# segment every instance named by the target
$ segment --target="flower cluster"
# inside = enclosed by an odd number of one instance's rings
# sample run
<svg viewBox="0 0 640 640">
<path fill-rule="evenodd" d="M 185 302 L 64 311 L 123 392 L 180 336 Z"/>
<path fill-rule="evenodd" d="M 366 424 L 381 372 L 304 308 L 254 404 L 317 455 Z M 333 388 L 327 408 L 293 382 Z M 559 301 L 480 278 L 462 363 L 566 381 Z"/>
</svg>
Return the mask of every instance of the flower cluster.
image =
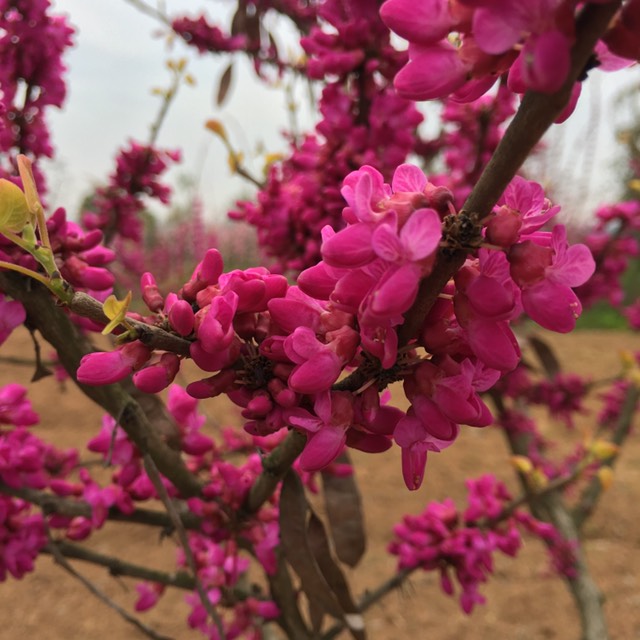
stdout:
<svg viewBox="0 0 640 640">
<path fill-rule="evenodd" d="M 0 582 L 4 582 L 7 577 L 7 572 L 17 579 L 21 578 L 27 573 L 33 571 L 36 557 L 47 542 L 42 514 L 30 513 L 30 504 L 25 501 L 0 494 Z"/>
<path fill-rule="evenodd" d="M 18 489 L 24 488 L 39 489 L 55 486 L 59 478 L 65 478 L 77 462 L 77 453 L 72 450 L 63 452 L 45 443 L 26 429 L 40 421 L 26 396 L 26 389 L 19 384 L 10 384 L 0 388 L 0 427 L 14 427 L 0 429 L 0 486 Z M 33 570 L 35 558 L 47 542 L 42 514 L 31 514 L 29 502 L 5 495 L 0 491 L 0 582 L 5 580 L 8 572 L 14 577 L 19 579 L 26 573 Z"/>
<path fill-rule="evenodd" d="M 184 16 L 173 20 L 171 26 L 174 31 L 187 43 L 197 48 L 200 53 L 209 52 L 231 52 L 245 49 L 247 42 L 245 34 L 232 35 L 224 34 L 219 27 L 209 24 L 205 16 L 202 15 L 195 19 Z"/>
<path fill-rule="evenodd" d="M 64 17 L 50 15 L 50 0 L 18 0 L 0 3 L 0 154 L 2 158 L 0 173 L 9 176 L 14 174 L 15 158 L 18 153 L 27 154 L 33 157 L 51 157 L 53 152 L 45 119 L 45 113 L 48 107 L 62 107 L 66 93 L 66 87 L 63 77 L 65 67 L 62 61 L 63 52 L 72 44 L 73 31 Z M 37 174 L 38 181 L 44 193 L 44 176 Z"/>
<path fill-rule="evenodd" d="M 485 603 L 485 599 L 479 592 L 479 586 L 487 581 L 493 570 L 495 553 L 499 551 L 509 556 L 515 556 L 523 543 L 518 525 L 543 538 L 560 543 L 559 535 L 551 525 L 537 521 L 524 512 L 507 509 L 512 498 L 504 484 L 491 475 L 486 475 L 476 480 L 467 480 L 468 506 L 464 512 L 459 512 L 451 499 L 430 503 L 420 515 L 404 517 L 402 522 L 394 527 L 394 537 L 387 550 L 397 556 L 399 570 L 421 569 L 425 571 L 439 570 L 442 590 L 449 595 L 454 594 L 454 576 L 461 588 L 460 603 L 464 613 L 471 613 L 475 605 Z"/>
<path fill-rule="evenodd" d="M 571 287 L 586 281 L 593 269 L 593 259 L 583 245 L 568 246 L 562 225 L 546 233 L 538 229 L 559 211 L 546 200 L 540 186 L 516 177 L 485 224 L 488 247 L 479 249 L 464 264 L 426 318 L 417 343 L 399 357 L 399 330 L 416 298 L 420 282 L 432 273 L 444 230 L 463 224 L 463 214 L 455 214 L 450 190 L 429 183 L 418 167 L 401 165 L 389 186 L 374 168 L 366 166 L 346 177 L 341 192 L 348 205 L 342 214 L 347 227 L 336 233 L 330 225 L 323 228 L 322 261 L 302 273 L 296 286 L 260 267 L 223 273 L 222 255 L 212 248 L 177 294 L 161 295 L 152 273 L 142 276 L 142 296 L 153 315 L 142 319 L 169 329 L 190 341 L 189 354 L 199 368 L 215 374 L 186 387 L 198 399 L 226 393 L 242 410 L 248 433 L 269 436 L 287 425 L 307 434 L 307 445 L 301 457 L 302 469 L 314 471 L 332 463 L 345 444 L 370 452 L 386 450 L 394 441 L 403 448 L 403 469 L 406 485 L 415 490 L 421 483 L 428 451 L 440 451 L 456 440 L 460 423 L 483 427 L 493 420 L 479 395 L 517 365 L 521 354 L 509 324 L 525 310 L 535 321 L 552 330 L 569 331 L 581 309 Z M 80 382 L 105 385 L 134 373 L 133 383 L 145 392 L 158 392 L 174 381 L 183 357 L 173 353 L 155 353 L 138 341 L 121 346 L 114 352 L 85 355 L 77 374 Z M 407 414 L 379 404 L 378 387 L 402 378 L 411 406 Z M 347 366 L 369 367 L 373 383 L 357 394 L 333 386 Z M 424 346 L 431 358 L 422 362 L 412 349 Z M 473 241 L 482 242 L 480 226 Z"/>
<path fill-rule="evenodd" d="M 615 307 L 620 307 L 624 301 L 622 278 L 630 263 L 640 255 L 640 247 L 636 235 L 640 227 L 640 200 L 629 200 L 611 205 L 602 206 L 595 212 L 596 222 L 594 227 L 586 236 L 584 241 L 593 254 L 598 267 L 594 277 L 577 289 L 576 293 L 584 305 L 589 306 L 602 300 Z"/>
<path fill-rule="evenodd" d="M 92 198 L 89 209 L 84 212 L 82 217 L 84 227 L 90 230 L 101 229 L 108 240 L 116 234 L 139 242 L 142 237 L 142 222 L 138 216 L 144 208 L 143 197 L 156 199 L 165 205 L 169 200 L 171 189 L 160 181 L 160 177 L 167 169 L 170 162 L 179 162 L 181 153 L 174 151 L 160 150 L 154 147 L 131 142 L 129 148 L 121 150 L 116 160 L 116 170 L 110 177 L 108 185 L 97 189 Z"/>
<path fill-rule="evenodd" d="M 511 91 L 522 94 L 529 90 L 552 93 L 560 89 L 566 80 L 571 66 L 570 51 L 575 38 L 575 12 L 581 4 L 576 0 L 534 0 L 524 3 L 514 0 L 421 0 L 417 3 L 409 0 L 386 0 L 381 9 L 382 20 L 395 32 L 409 41 L 409 62 L 396 77 L 395 84 L 401 95 L 417 100 L 427 100 L 452 95 L 462 101 L 472 101 L 485 93 L 503 73 L 508 72 L 508 86 Z M 637 47 L 632 50 L 617 46 L 617 53 L 635 59 Z M 580 83 L 575 84 L 572 103 L 565 111 L 564 117 L 571 111 L 580 92 Z M 632 23 L 637 13 L 636 7 L 629 7 L 623 12 Z M 624 25 L 619 36 L 611 34 L 606 44 L 624 39 Z M 602 57 L 610 56 L 603 42 L 600 48 Z"/>
<path fill-rule="evenodd" d="M 319 231 L 327 224 L 337 229 L 344 226 L 340 216 L 344 203 L 337 187 L 345 175 L 364 164 L 377 165 L 386 179 L 416 146 L 415 129 L 423 119 L 413 103 L 397 96 L 390 84 L 391 78 L 403 60 L 403 54 L 394 51 L 389 42 L 389 32 L 380 21 L 375 2 L 354 0 L 346 3 L 324 2 L 319 10 L 327 24 L 314 27 L 301 43 L 309 55 L 306 72 L 313 78 L 331 77 L 323 90 L 319 106 L 321 117 L 314 134 L 306 134 L 300 142 L 293 141 L 289 158 L 270 167 L 265 187 L 258 193 L 257 202 L 240 202 L 230 217 L 245 220 L 257 227 L 260 246 L 267 255 L 276 259 L 273 270 L 298 272 L 317 263 L 320 257 Z"/>
</svg>

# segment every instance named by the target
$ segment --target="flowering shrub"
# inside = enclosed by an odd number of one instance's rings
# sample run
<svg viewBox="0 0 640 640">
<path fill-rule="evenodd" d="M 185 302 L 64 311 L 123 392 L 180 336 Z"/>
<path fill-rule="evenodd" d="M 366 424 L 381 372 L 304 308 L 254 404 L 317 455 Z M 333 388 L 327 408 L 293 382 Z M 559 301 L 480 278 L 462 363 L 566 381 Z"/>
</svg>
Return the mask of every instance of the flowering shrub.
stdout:
<svg viewBox="0 0 640 640">
<path fill-rule="evenodd" d="M 588 638 L 604 637 L 599 594 L 589 576 L 579 541 L 579 528 L 610 479 L 612 461 L 628 433 L 637 398 L 637 365 L 633 357 L 605 400 L 602 422 L 614 425 L 557 461 L 525 407 L 541 404 L 570 427 L 590 382 L 563 372 L 549 348 L 540 339 L 528 339 L 539 365 L 522 362 L 524 340 L 515 331 L 532 321 L 551 332 L 570 333 L 584 305 L 604 296 L 620 304 L 618 278 L 634 253 L 635 201 L 601 209 L 599 226 L 581 243 L 569 243 L 566 227 L 553 221 L 560 210 L 537 184 L 516 173 L 550 124 L 570 115 L 591 67 L 629 65 L 639 53 L 630 41 L 640 2 L 459 2 L 389 0 L 381 6 L 368 0 L 239 4 L 228 30 L 200 18 L 159 16 L 198 53 L 248 53 L 260 78 L 266 66 L 303 76 L 323 87 L 315 132 L 290 138 L 290 154 L 272 165 L 254 201 L 241 201 L 230 215 L 257 227 L 259 244 L 272 264 L 225 270 L 225 260 L 197 217 L 192 223 L 199 255 L 188 255 L 181 241 L 165 242 L 164 260 L 173 244 L 179 263 L 196 262 L 182 278 L 155 269 L 154 258 L 142 249 L 144 197 L 170 200 L 161 174 L 180 152 L 159 150 L 155 142 L 161 116 L 148 143 L 132 142 L 120 152 L 107 186 L 98 188 L 77 224 L 61 208 L 46 217 L 36 159 L 49 153 L 46 136 L 19 124 L 5 124 L 5 148 L 12 163 L 0 183 L 0 340 L 25 321 L 56 349 L 59 364 L 106 413 L 99 433 L 86 445 L 112 468 L 110 480 L 101 480 L 74 450 L 62 453 L 25 428 L 37 421 L 21 386 L 0 389 L 0 575 L 22 576 L 44 550 L 68 568 L 66 557 L 82 557 L 136 577 L 151 575 L 139 566 L 101 558 L 79 544 L 111 519 L 140 522 L 169 531 L 179 544 L 175 573 L 157 573 L 137 587 L 136 611 L 153 608 L 169 585 L 188 590 L 188 625 L 210 638 L 261 637 L 266 622 L 274 619 L 289 638 L 333 637 L 321 621 L 326 614 L 355 638 L 364 638 L 363 605 L 354 598 L 341 565 L 357 566 L 364 552 L 364 529 L 348 448 L 375 455 L 400 446 L 404 482 L 410 491 L 422 486 L 428 456 L 452 446 L 463 427 L 500 426 L 509 441 L 523 494 L 515 498 L 492 474 L 467 483 L 470 505 L 460 514 L 449 499 L 397 524 L 389 552 L 398 556 L 400 574 L 377 590 L 381 597 L 415 570 L 440 571 L 442 588 L 451 595 L 455 575 L 466 614 L 484 600 L 478 589 L 490 576 L 495 551 L 515 556 L 524 530 L 546 542 L 555 568 L 571 586 Z M 10 123 L 17 119 L 14 98 L 24 82 L 27 100 L 53 93 L 37 107 L 60 106 L 65 92 L 60 55 L 71 32 L 43 0 L 35 17 L 20 2 L 2 5 L 1 52 L 16 68 L 29 57 L 27 44 L 51 30 L 48 63 L 2 77 L 1 112 Z M 299 30 L 306 60 L 293 64 L 282 59 L 264 18 L 272 11 L 288 17 Z M 240 409 L 244 429 L 208 435 L 200 403 L 224 395 Z M 417 130 L 422 118 L 415 100 L 442 99 L 444 128 L 438 138 L 425 140 Z M 130 309 L 134 292 L 122 295 L 125 271 L 139 272 L 140 306 Z M 233 169 L 250 178 L 218 122 L 207 124 L 226 144 Z M 329 532 L 306 496 L 320 491 L 321 477 Z M 408 409 L 393 406 L 384 390 L 401 381 Z M 108 350 L 98 351 L 87 338 L 95 331 L 116 337 Z M 173 66 L 174 84 L 164 95 L 167 108 L 185 71 L 182 63 Z M 571 507 L 562 492 L 571 485 L 581 487 L 581 498 Z M 408 53 L 395 47 L 390 29 L 409 40 Z M 300 612 L 298 593 L 310 604 L 309 617 Z M 432 174 L 409 160 L 439 167 Z M 179 373 L 187 379 L 186 389 L 174 383 Z M 21 113 L 25 124 L 41 120 Z M 157 394 L 167 389 L 166 407 Z"/>
</svg>

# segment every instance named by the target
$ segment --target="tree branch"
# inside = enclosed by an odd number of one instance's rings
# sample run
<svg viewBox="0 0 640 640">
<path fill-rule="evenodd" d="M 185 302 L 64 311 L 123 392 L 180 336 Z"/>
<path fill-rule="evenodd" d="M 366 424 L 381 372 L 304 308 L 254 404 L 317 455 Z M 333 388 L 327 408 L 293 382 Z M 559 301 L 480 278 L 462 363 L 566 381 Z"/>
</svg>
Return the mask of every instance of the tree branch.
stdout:
<svg viewBox="0 0 640 640">
<path fill-rule="evenodd" d="M 195 586 L 195 581 L 191 575 L 183 571 L 169 573 L 130 563 L 115 557 L 97 552 L 79 545 L 59 540 L 51 540 L 41 552 L 52 555 L 61 554 L 66 557 L 87 562 L 107 568 L 112 576 L 125 576 L 162 584 L 186 590 L 193 590 Z"/>
<path fill-rule="evenodd" d="M 189 349 L 191 343 L 187 340 L 174 334 L 170 333 L 159 327 L 142 322 L 128 317 L 127 322 L 133 326 L 136 331 L 139 340 L 148 347 L 159 350 L 168 351 L 187 357 L 190 355 Z M 84 292 L 75 292 L 66 306 L 76 314 L 90 319 L 100 324 L 106 324 L 110 321 L 103 312 L 101 303 Z"/>
<path fill-rule="evenodd" d="M 160 476 L 158 469 L 150 455 L 144 454 L 144 464 L 148 475 L 172 522 L 183 550 L 187 564 L 192 572 L 196 590 L 204 608 L 213 621 L 220 638 L 224 638 L 225 634 L 222 621 L 210 599 L 208 594 L 198 576 L 198 567 L 185 529 L 174 505 L 169 496 Z"/>
<path fill-rule="evenodd" d="M 0 481 L 0 493 L 18 498 L 38 506 L 47 515 L 54 513 L 70 517 L 85 517 L 91 520 L 92 514 L 92 508 L 90 504 L 82 500 L 61 497 L 48 492 L 24 487 L 18 488 L 11 487 Z M 112 521 L 140 524 L 162 528 L 169 532 L 173 530 L 173 524 L 167 513 L 150 509 L 137 508 L 131 514 L 125 514 L 115 507 L 110 507 L 107 518 Z M 200 525 L 200 518 L 191 512 L 187 511 L 179 515 L 184 526 L 189 529 L 198 529 Z"/>
<path fill-rule="evenodd" d="M 303 450 L 307 440 L 305 436 L 297 431 L 291 430 L 286 438 L 262 460 L 263 471 L 253 484 L 246 499 L 242 511 L 245 516 L 255 513 L 271 496 L 286 473 Z"/>
<path fill-rule="evenodd" d="M 85 395 L 102 407 L 116 420 L 142 452 L 148 453 L 152 457 L 161 473 L 173 483 L 184 497 L 200 495 L 202 482 L 188 470 L 179 453 L 168 446 L 161 438 L 138 403 L 120 384 L 97 386 L 84 385 L 77 382 L 76 374 L 81 358 L 93 350 L 86 339 L 61 308 L 56 305 L 49 292 L 39 284 L 10 273 L 0 272 L 0 288 L 16 300 L 20 301 L 26 309 L 29 321 L 56 350 L 63 366 Z"/>
<path fill-rule="evenodd" d="M 47 552 L 52 554 L 57 564 L 71 575 L 81 582 L 87 589 L 108 606 L 113 609 L 126 621 L 136 627 L 148 637 L 154 640 L 173 640 L 169 637 L 158 633 L 129 613 L 112 600 L 88 579 L 74 569 L 66 559 L 57 547 L 56 543 L 51 542 L 47 546 Z"/>
<path fill-rule="evenodd" d="M 581 12 L 576 25 L 576 40 L 571 53 L 571 68 L 563 87 L 554 94 L 527 92 L 514 118 L 464 205 L 462 210 L 478 221 L 488 215 L 509 183 L 532 150 L 568 103 L 574 83 L 582 74 L 598 40 L 621 5 L 621 0 L 604 4 L 590 4 Z M 415 337 L 423 321 L 444 286 L 465 261 L 467 250 L 447 251 L 440 250 L 434 270 L 421 284 L 416 302 L 405 315 L 405 321 L 399 332 L 400 345 L 405 344 Z"/>
<path fill-rule="evenodd" d="M 574 577 L 564 576 L 565 581 L 573 597 L 581 619 L 583 640 L 608 640 L 609 636 L 602 607 L 603 595 L 589 573 L 583 549 L 579 541 L 579 532 L 575 524 L 558 488 L 551 491 L 536 493 L 532 492 L 523 474 L 518 474 L 524 491 L 529 493 L 530 497 L 527 502 L 532 513 L 537 519 L 551 522 L 564 540 L 574 542 L 575 566 L 576 573 Z M 528 436 L 521 434 L 513 434 L 504 429 L 512 453 L 528 456 Z M 498 396 L 494 393 L 493 397 L 499 412 L 503 412 L 504 408 Z M 545 541 L 549 545 L 554 543 Z"/>
<path fill-rule="evenodd" d="M 630 432 L 637 405 L 640 398 L 640 389 L 633 383 L 627 391 L 622 408 L 610 441 L 620 447 L 624 443 Z M 594 475 L 582 492 L 579 500 L 571 513 L 576 528 L 580 530 L 588 518 L 593 512 L 602 493 L 603 489 L 600 479 Z M 612 459 L 604 461 L 603 466 L 613 467 L 617 458 L 615 455 Z"/>
</svg>

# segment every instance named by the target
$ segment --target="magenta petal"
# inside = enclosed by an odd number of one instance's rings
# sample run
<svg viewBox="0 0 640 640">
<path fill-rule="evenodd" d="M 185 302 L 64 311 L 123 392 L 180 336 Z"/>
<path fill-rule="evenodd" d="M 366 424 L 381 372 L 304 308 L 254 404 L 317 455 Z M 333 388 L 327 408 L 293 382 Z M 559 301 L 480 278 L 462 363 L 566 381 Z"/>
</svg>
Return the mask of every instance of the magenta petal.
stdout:
<svg viewBox="0 0 640 640">
<path fill-rule="evenodd" d="M 371 246 L 372 228 L 364 223 L 357 223 L 347 227 L 324 241 L 322 245 L 322 256 L 327 264 L 334 267 L 356 268 L 372 261 L 376 257 Z"/>
<path fill-rule="evenodd" d="M 473 308 L 476 312 L 484 317 L 498 319 L 499 316 L 503 316 L 513 311 L 515 303 L 514 294 L 512 290 L 496 279 L 481 274 L 472 281 L 465 292 Z"/>
<path fill-rule="evenodd" d="M 402 449 L 402 471 L 405 484 L 410 491 L 414 491 L 420 488 L 423 481 L 427 460 L 427 450 L 425 446 L 419 444 L 411 447 Z"/>
<path fill-rule="evenodd" d="M 0 292 L 0 345 L 4 342 L 14 329 L 25 321 L 26 317 L 26 311 L 20 302 L 16 301 L 8 301 Z"/>
<path fill-rule="evenodd" d="M 473 35 L 479 47 L 485 52 L 491 54 L 500 54 L 512 48 L 520 39 L 524 31 L 530 26 L 527 22 L 525 12 L 517 9 L 518 2 L 508 3 L 500 2 L 498 7 L 492 6 L 487 8 L 481 7 L 475 10 L 473 20 Z M 509 4 L 515 5 L 510 9 Z"/>
<path fill-rule="evenodd" d="M 327 352 L 318 354 L 312 359 L 296 367 L 290 376 L 288 382 L 290 389 L 298 393 L 307 394 L 312 394 L 327 390 L 337 379 L 340 373 L 341 367 L 339 358 L 331 352 Z"/>
<path fill-rule="evenodd" d="M 394 84 L 400 95 L 413 100 L 426 100 L 444 97 L 462 87 L 467 79 L 469 68 L 459 57 L 457 49 L 451 45 L 443 42 L 427 47 L 417 45 L 409 47 L 410 61 L 395 77 Z"/>
<path fill-rule="evenodd" d="M 411 164 L 402 164 L 395 170 L 392 181 L 392 189 L 394 193 L 402 192 L 405 193 L 422 193 L 427 185 L 427 178 L 420 168 Z"/>
<path fill-rule="evenodd" d="M 316 433 L 309 437 L 308 441 L 299 459 L 301 468 L 306 471 L 317 471 L 325 467 L 333 461 L 341 452 L 346 440 L 345 428 L 341 427 L 334 427 L 326 426 Z"/>
<path fill-rule="evenodd" d="M 523 78 L 528 87 L 536 91 L 551 93 L 560 89 L 564 83 L 569 71 L 571 62 L 570 57 L 570 42 L 564 34 L 558 31 L 551 31 L 542 34 L 536 38 L 529 38 L 521 54 L 522 60 L 522 70 Z"/>
<path fill-rule="evenodd" d="M 442 223 L 439 216 L 435 210 L 431 209 L 419 209 L 413 212 L 402 229 L 400 235 L 402 244 L 406 251 L 407 257 L 412 260 L 418 261 L 432 254 L 437 248 L 442 236 Z"/>
<path fill-rule="evenodd" d="M 546 280 L 523 291 L 522 301 L 525 312 L 536 322 L 547 329 L 561 333 L 568 333 L 575 328 L 576 321 L 582 310 L 582 306 L 576 295 L 569 287 Z"/>
<path fill-rule="evenodd" d="M 94 353 L 88 354 L 83 357 L 77 372 L 77 381 L 83 384 L 94 385 L 102 385 L 114 383 L 123 379 L 132 372 L 131 363 L 122 357 L 121 351 L 112 351 L 114 352 Z"/>
<path fill-rule="evenodd" d="M 316 337 L 315 331 L 306 326 L 300 326 L 295 329 L 293 333 L 286 338 L 283 345 L 287 357 L 294 363 L 299 364 L 313 357 L 326 346 L 321 343 Z"/>
<path fill-rule="evenodd" d="M 435 440 L 433 449 L 438 450 L 448 447 L 456 439 L 459 433 L 459 426 L 445 415 L 439 408 L 434 401 L 429 398 L 422 396 L 418 396 L 413 400 L 412 405 L 416 416 L 422 423 L 428 435 Z"/>
<path fill-rule="evenodd" d="M 335 277 L 327 271 L 327 268 L 323 261 L 318 264 L 308 268 L 299 275 L 297 280 L 297 284 L 303 292 L 310 296 L 320 300 L 327 300 L 333 291 L 337 281 Z"/>
<path fill-rule="evenodd" d="M 476 319 L 467 326 L 469 343 L 475 355 L 489 367 L 501 371 L 510 371 L 514 369 L 520 360 L 521 353 L 516 339 L 507 322 L 480 319 Z"/>
<path fill-rule="evenodd" d="M 377 256 L 388 262 L 394 263 L 400 261 L 402 254 L 402 246 L 395 229 L 389 224 L 384 223 L 377 227 L 373 234 L 371 244 Z"/>
<path fill-rule="evenodd" d="M 420 280 L 420 270 L 413 262 L 398 268 L 390 268 L 378 287 L 371 295 L 370 309 L 374 314 L 382 316 L 392 316 L 403 313 L 409 309 L 415 300 Z"/>
<path fill-rule="evenodd" d="M 446 36 L 454 24 L 449 8 L 449 2 L 445 0 L 422 0 L 418 2 L 411 0 L 388 0 L 380 7 L 380 16 L 387 27 L 402 37 L 413 42 L 421 42 L 426 44 L 437 41 Z"/>
</svg>

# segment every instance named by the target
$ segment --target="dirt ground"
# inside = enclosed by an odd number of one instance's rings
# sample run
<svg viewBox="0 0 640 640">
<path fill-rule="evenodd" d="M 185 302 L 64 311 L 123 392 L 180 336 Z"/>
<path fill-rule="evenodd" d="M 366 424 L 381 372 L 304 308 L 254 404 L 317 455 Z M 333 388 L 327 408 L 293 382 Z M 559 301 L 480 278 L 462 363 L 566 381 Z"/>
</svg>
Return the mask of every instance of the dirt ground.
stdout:
<svg viewBox="0 0 640 640">
<path fill-rule="evenodd" d="M 482 590 L 488 601 L 468 616 L 462 613 L 457 601 L 441 593 L 436 575 L 417 572 L 407 585 L 367 612 L 366 619 L 370 640 L 405 638 L 437 640 L 535 640 L 542 639 L 579 640 L 578 616 L 564 583 L 550 572 L 545 549 L 533 538 L 527 542 L 516 560 L 498 556 L 495 575 Z M 466 428 L 457 444 L 442 454 L 431 456 L 423 489 L 410 494 L 403 486 L 397 450 L 377 456 L 355 455 L 356 471 L 363 493 L 369 535 L 367 555 L 353 574 L 354 591 L 359 594 L 394 574 L 394 559 L 383 551 L 390 538 L 392 525 L 405 513 L 418 513 L 429 501 L 451 496 L 461 505 L 465 496 L 463 478 L 491 471 L 506 479 L 515 493 L 517 489 L 506 463 L 508 455 L 498 430 Z M 640 434 L 636 433 L 625 448 L 616 467 L 615 481 L 586 527 L 585 549 L 592 574 L 606 595 L 605 609 L 612 640 L 640 640 Z M 19 581 L 10 580 L 0 585 L 0 640 L 25 640 L 33 637 L 49 640 L 113 640 L 144 637 L 46 557 L 39 557 L 36 572 Z M 30 396 L 43 421 L 34 431 L 60 447 L 82 445 L 99 429 L 100 413 L 74 387 L 62 392 L 53 378 L 46 378 L 37 383 Z M 590 331 L 568 336 L 547 336 L 560 351 L 566 369 L 597 378 L 613 374 L 617 369 L 620 349 L 640 349 L 640 337 L 626 334 Z M 113 523 L 98 533 L 89 542 L 95 550 L 170 571 L 175 548 L 170 540 L 160 540 L 143 527 Z M 182 592 L 166 593 L 158 606 L 140 618 L 160 632 L 176 639 L 201 638 L 200 634 L 189 631 L 184 622 L 187 610 Z M 77 562 L 73 565 L 122 606 L 131 608 L 136 596 L 133 580 L 112 578 L 102 569 Z M 29 358 L 33 350 L 27 333 L 16 332 L 0 354 Z M 0 385 L 13 382 L 27 383 L 32 373 L 28 367 L 8 365 L 0 362 Z M 546 434 L 565 433 L 565 428 L 549 421 L 545 426 Z M 578 431 L 590 422 L 587 416 L 580 421 Z"/>
</svg>

